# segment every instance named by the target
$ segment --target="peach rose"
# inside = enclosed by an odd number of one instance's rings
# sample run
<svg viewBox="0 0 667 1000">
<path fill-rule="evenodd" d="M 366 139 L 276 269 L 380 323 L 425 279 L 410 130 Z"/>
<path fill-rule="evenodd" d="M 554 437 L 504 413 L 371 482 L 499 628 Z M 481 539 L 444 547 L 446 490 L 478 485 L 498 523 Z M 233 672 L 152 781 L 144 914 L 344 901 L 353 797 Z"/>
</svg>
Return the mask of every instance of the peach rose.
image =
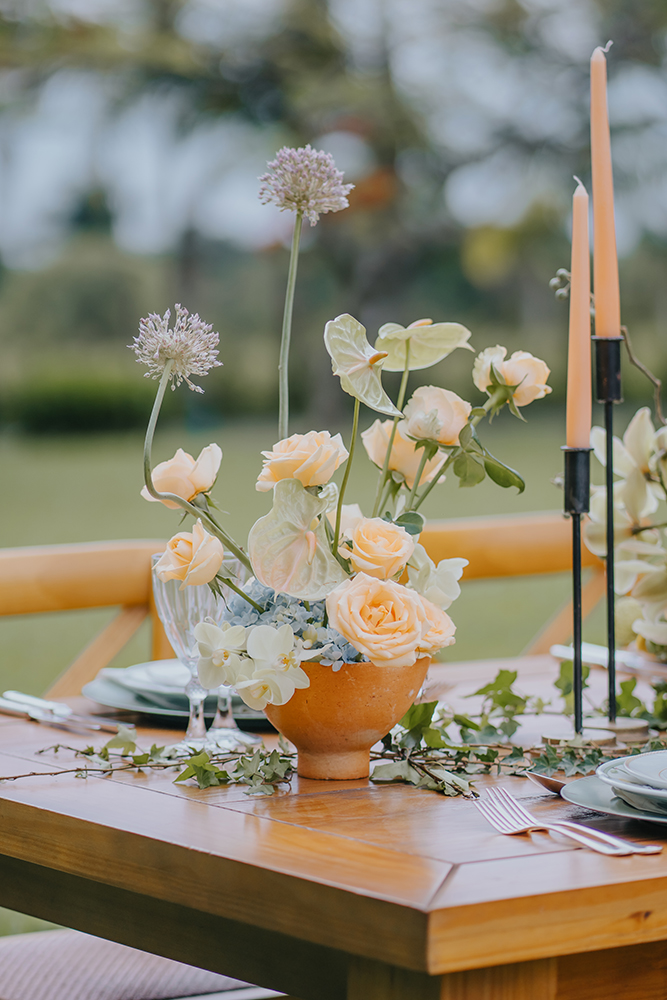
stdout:
<svg viewBox="0 0 667 1000">
<path fill-rule="evenodd" d="M 509 385 L 516 385 L 517 389 L 513 395 L 514 404 L 518 407 L 525 406 L 537 399 L 542 398 L 553 390 L 546 384 L 550 371 L 545 362 L 524 351 L 514 352 L 509 359 L 505 360 L 507 349 L 499 345 L 484 350 L 476 359 L 473 366 L 473 382 L 482 391 L 488 391 L 491 384 L 490 375 L 491 364 Z"/>
<path fill-rule="evenodd" d="M 411 489 L 420 464 L 422 452 L 415 448 L 415 442 L 407 436 L 405 427 L 406 421 L 399 421 L 388 466 L 392 470 L 404 475 L 407 487 Z M 367 453 L 372 462 L 380 468 L 382 468 L 389 441 L 393 422 L 389 420 L 382 422 L 378 419 L 366 430 L 361 435 Z M 420 485 L 431 481 L 446 461 L 446 455 L 441 455 L 429 460 L 426 464 L 420 481 Z"/>
<path fill-rule="evenodd" d="M 193 500 L 196 494 L 209 492 L 215 482 L 222 459 L 222 452 L 217 444 L 211 444 L 202 450 L 196 461 L 192 456 L 179 448 L 172 459 L 157 465 L 152 473 L 153 483 L 158 492 L 175 494 L 188 501 Z M 172 501 L 166 500 L 160 501 L 150 495 L 145 485 L 141 491 L 142 497 L 152 502 L 160 502 L 172 509 L 178 509 L 178 505 Z"/>
<path fill-rule="evenodd" d="M 377 666 L 409 666 L 415 663 L 420 654 L 419 648 L 432 625 L 426 615 L 421 596 L 392 581 L 382 581 L 360 572 L 357 576 L 344 582 L 330 592 L 326 599 L 326 604 L 330 625 L 341 633 L 355 648 Z"/>
<path fill-rule="evenodd" d="M 336 470 L 348 458 L 348 452 L 344 446 L 339 433 L 332 437 L 328 431 L 318 432 L 311 431 L 304 435 L 295 434 L 276 443 L 272 451 L 263 451 L 264 460 L 263 467 L 256 484 L 257 491 L 270 491 L 278 481 L 286 479 L 297 479 L 305 487 L 323 485 L 329 481 Z"/>
<path fill-rule="evenodd" d="M 432 439 L 443 445 L 450 446 L 459 445 L 459 433 L 467 422 L 472 406 L 451 390 L 433 386 L 422 386 L 415 391 L 405 408 L 406 432 L 414 439 Z"/>
<path fill-rule="evenodd" d="M 155 566 L 155 571 L 159 579 L 164 582 L 174 579 L 183 581 L 180 590 L 186 587 L 209 583 L 215 576 L 223 563 L 224 551 L 221 541 L 205 530 L 200 520 L 196 521 L 191 532 L 180 532 L 171 538 L 164 553 Z"/>
<path fill-rule="evenodd" d="M 349 559 L 353 570 L 383 580 L 390 579 L 403 570 L 414 549 L 414 540 L 404 528 L 379 518 L 364 518 L 356 524 L 352 534 L 353 548 Z"/>
<path fill-rule="evenodd" d="M 417 652 L 430 655 L 447 646 L 454 644 L 456 627 L 447 613 L 422 596 L 422 602 L 426 616 L 431 625 L 419 644 Z"/>
</svg>

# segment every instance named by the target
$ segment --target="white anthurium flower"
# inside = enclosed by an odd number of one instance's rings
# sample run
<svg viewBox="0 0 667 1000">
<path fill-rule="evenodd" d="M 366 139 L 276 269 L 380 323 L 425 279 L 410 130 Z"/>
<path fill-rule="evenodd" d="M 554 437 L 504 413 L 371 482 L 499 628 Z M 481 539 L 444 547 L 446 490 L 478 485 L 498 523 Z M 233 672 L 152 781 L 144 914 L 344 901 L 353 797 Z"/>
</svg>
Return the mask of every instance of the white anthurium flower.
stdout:
<svg viewBox="0 0 667 1000">
<path fill-rule="evenodd" d="M 387 355 L 385 351 L 372 348 L 366 337 L 366 330 L 355 318 L 348 314 L 342 314 L 326 324 L 324 334 L 325 346 L 332 360 L 333 374 L 339 376 L 342 389 L 372 409 L 393 417 L 401 414 L 384 390 L 381 381 L 381 367 Z"/>
<path fill-rule="evenodd" d="M 632 628 L 635 633 L 658 646 L 667 646 L 667 622 L 663 621 L 657 622 L 648 621 L 644 618 L 640 618 L 633 622 Z"/>
<path fill-rule="evenodd" d="M 213 690 L 221 685 L 232 686 L 251 669 L 252 665 L 248 659 L 241 654 L 245 651 L 248 629 L 242 626 L 232 626 L 225 622 L 221 628 L 208 621 L 195 625 L 194 634 L 198 644 L 199 658 L 197 670 L 201 684 L 208 690 Z"/>
<path fill-rule="evenodd" d="M 385 371 L 397 372 L 405 370 L 406 352 L 406 345 L 409 341 L 409 370 L 421 370 L 432 366 L 445 358 L 457 348 L 473 349 L 467 342 L 471 336 L 471 332 L 461 324 L 449 322 L 433 324 L 432 319 L 422 319 L 414 322 L 406 328 L 397 323 L 387 323 L 380 328 L 375 345 L 376 350 L 387 352 L 387 357 L 383 366 Z"/>
<path fill-rule="evenodd" d="M 260 582 L 278 592 L 304 600 L 320 600 L 347 577 L 330 550 L 322 517 L 328 506 L 328 500 L 317 497 L 306 490 L 298 480 L 288 479 L 276 483 L 272 510 L 253 525 L 248 538 L 248 551 L 255 575 Z"/>
<path fill-rule="evenodd" d="M 648 407 L 643 407 L 635 414 L 626 430 L 622 441 L 616 437 L 613 438 L 613 453 L 614 471 L 623 481 L 618 490 L 618 497 L 630 516 L 636 521 L 653 513 L 658 508 L 658 496 L 656 496 L 656 487 L 660 490 L 659 485 L 650 482 L 650 463 L 655 450 L 655 442 L 656 436 Z M 606 466 L 606 431 L 600 427 L 593 427 L 591 433 L 591 445 L 598 460 L 602 465 Z"/>
<path fill-rule="evenodd" d="M 337 507 L 339 492 L 337 484 L 334 482 L 330 482 L 322 487 L 317 495 L 321 501 L 326 502 L 327 506 L 326 505 L 327 516 L 330 511 L 335 511 Z"/>
<path fill-rule="evenodd" d="M 606 557 L 607 548 L 606 533 L 606 487 L 598 487 L 591 490 L 589 517 L 584 526 L 583 534 L 585 543 L 589 550 L 600 557 Z M 616 483 L 614 489 L 615 504 L 614 515 L 614 537 L 616 546 L 620 543 L 633 537 L 633 530 L 637 524 L 624 508 L 618 506 L 617 501 L 619 494 L 617 487 L 621 487 L 623 483 Z"/>
<path fill-rule="evenodd" d="M 458 582 L 469 561 L 462 558 L 454 558 L 442 560 L 436 565 L 420 543 L 416 543 L 412 555 L 407 563 L 408 586 L 445 612 L 460 595 L 461 591 Z"/>
</svg>

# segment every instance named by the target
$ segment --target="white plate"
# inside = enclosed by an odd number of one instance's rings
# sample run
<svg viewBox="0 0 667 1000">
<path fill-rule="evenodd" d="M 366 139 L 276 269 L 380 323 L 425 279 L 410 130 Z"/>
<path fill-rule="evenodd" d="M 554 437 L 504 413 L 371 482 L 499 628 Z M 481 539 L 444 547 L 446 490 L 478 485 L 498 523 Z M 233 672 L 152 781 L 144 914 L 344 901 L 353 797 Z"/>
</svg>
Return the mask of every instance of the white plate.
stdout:
<svg viewBox="0 0 667 1000">
<path fill-rule="evenodd" d="M 661 750 L 634 755 L 625 759 L 624 766 L 630 774 L 639 779 L 645 784 L 656 789 L 667 789 L 667 751 Z"/>
<path fill-rule="evenodd" d="M 106 668 L 100 673 L 103 677 L 138 693 L 182 694 L 190 676 L 189 669 L 177 659 L 172 658 L 141 663 L 125 668 Z"/>
<path fill-rule="evenodd" d="M 605 762 L 597 768 L 596 773 L 599 779 L 609 785 L 627 802 L 635 807 L 649 809 L 647 810 L 667 813 L 667 790 L 653 788 L 647 785 L 639 783 L 639 779 L 634 779 L 629 771 L 623 765 L 628 758 L 619 758 L 619 759 Z"/>
<path fill-rule="evenodd" d="M 594 775 L 572 781 L 565 785 L 561 792 L 562 798 L 571 803 L 606 814 L 631 819 L 642 820 L 667 826 L 667 814 L 658 815 L 650 811 L 633 807 L 614 794 L 613 789 Z"/>
</svg>

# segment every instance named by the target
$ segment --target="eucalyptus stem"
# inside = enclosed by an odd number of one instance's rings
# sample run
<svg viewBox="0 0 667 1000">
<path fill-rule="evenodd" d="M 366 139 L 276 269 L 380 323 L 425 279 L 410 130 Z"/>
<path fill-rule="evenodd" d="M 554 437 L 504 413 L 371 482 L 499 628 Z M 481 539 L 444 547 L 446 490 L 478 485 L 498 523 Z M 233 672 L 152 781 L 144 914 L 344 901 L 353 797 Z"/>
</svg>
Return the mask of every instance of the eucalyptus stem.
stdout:
<svg viewBox="0 0 667 1000">
<path fill-rule="evenodd" d="M 344 475 L 340 490 L 337 507 L 334 533 L 334 537 L 332 543 L 332 552 L 335 558 L 338 554 L 338 544 L 342 512 L 343 501 L 349 477 L 354 454 L 359 422 L 360 402 L 358 398 L 355 399 L 352 433 L 348 458 Z"/>
<path fill-rule="evenodd" d="M 279 360 L 279 441 L 288 436 L 289 414 L 289 355 L 292 325 L 293 307 L 303 215 L 302 211 L 297 211 L 292 241 L 283 319 Z"/>
<path fill-rule="evenodd" d="M 378 482 L 375 500 L 372 516 L 377 517 L 381 509 L 383 493 L 388 476 L 388 468 L 398 423 L 401 418 L 398 415 L 393 418 L 393 423 L 383 465 Z M 410 339 L 407 339 L 405 343 L 406 347 L 405 365 L 401 381 L 397 402 L 397 409 L 402 410 L 406 392 L 409 373 Z"/>
<path fill-rule="evenodd" d="M 190 514 L 196 519 L 203 519 L 212 532 L 243 564 L 252 573 L 252 566 L 246 554 L 217 523 L 207 511 L 193 504 L 176 494 L 159 492 L 155 487 L 152 477 L 152 448 L 155 430 L 167 386 L 169 382 L 173 366 L 173 359 L 168 359 L 162 374 L 149 420 L 144 443 L 144 480 L 148 492 L 154 499 L 162 501 L 168 500 Z"/>
</svg>

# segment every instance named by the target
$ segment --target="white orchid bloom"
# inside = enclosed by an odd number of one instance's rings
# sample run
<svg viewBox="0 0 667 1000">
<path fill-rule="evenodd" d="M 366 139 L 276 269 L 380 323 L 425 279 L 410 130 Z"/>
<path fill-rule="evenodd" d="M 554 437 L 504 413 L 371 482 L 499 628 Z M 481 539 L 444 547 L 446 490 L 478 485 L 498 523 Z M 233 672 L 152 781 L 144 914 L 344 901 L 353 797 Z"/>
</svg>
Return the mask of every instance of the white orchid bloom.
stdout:
<svg viewBox="0 0 667 1000">
<path fill-rule="evenodd" d="M 613 454 L 614 472 L 624 481 L 620 484 L 617 494 L 620 501 L 631 518 L 636 522 L 656 511 L 658 506 L 657 485 L 650 481 L 650 463 L 656 447 L 656 434 L 651 419 L 649 407 L 642 407 L 637 412 L 626 429 L 622 442 L 618 437 L 613 437 Z M 591 445 L 598 461 L 606 467 L 606 431 L 600 427 L 593 427 L 591 433 Z"/>
<path fill-rule="evenodd" d="M 401 416 L 400 412 L 394 405 L 382 387 L 380 370 L 387 355 L 386 351 L 373 349 L 366 338 L 366 330 L 355 318 L 348 314 L 343 314 L 331 321 L 327 322 L 324 333 L 325 346 L 332 360 L 333 374 L 339 376 L 342 389 L 372 409 L 390 416 Z"/>
<path fill-rule="evenodd" d="M 194 635 L 198 643 L 199 659 L 197 668 L 201 684 L 208 690 L 213 690 L 221 685 L 234 686 L 240 678 L 253 666 L 247 658 L 241 655 L 245 651 L 248 630 L 242 626 L 232 626 L 226 622 L 221 628 L 210 622 L 201 622 L 194 628 Z"/>
<path fill-rule="evenodd" d="M 253 525 L 248 538 L 248 549 L 254 572 L 260 582 L 276 591 L 304 600 L 320 600 L 347 577 L 330 550 L 322 517 L 328 507 L 329 498 L 317 497 L 306 490 L 298 480 L 286 479 L 276 483 L 272 510 Z"/>
<path fill-rule="evenodd" d="M 606 557 L 607 550 L 606 529 L 606 487 L 598 487 L 591 490 L 589 519 L 584 526 L 584 541 L 590 551 L 602 558 Z M 633 530 L 636 523 L 618 502 L 619 492 L 623 484 L 617 482 L 614 487 L 614 532 L 615 546 L 624 541 L 633 537 Z"/>
<path fill-rule="evenodd" d="M 648 621 L 644 618 L 640 618 L 633 622 L 632 627 L 634 632 L 650 642 L 658 646 L 667 646 L 667 622 L 663 621 L 656 622 Z"/>
<path fill-rule="evenodd" d="M 454 558 L 442 560 L 436 565 L 420 543 L 416 543 L 412 555 L 407 563 L 408 582 L 407 586 L 444 611 L 460 596 L 461 590 L 458 582 L 469 561 L 462 558 Z"/>
<path fill-rule="evenodd" d="M 240 681 L 236 686 L 237 691 L 246 704 L 257 710 L 263 710 L 269 703 L 279 705 L 285 704 L 292 696 L 295 690 L 309 687 L 311 681 L 299 664 L 303 657 L 302 644 L 298 644 L 290 626 L 286 624 L 278 628 L 267 625 L 260 625 L 250 629 L 247 642 L 248 654 L 253 663 L 253 670 L 250 676 Z M 310 655 L 318 655 L 319 651 Z"/>
<path fill-rule="evenodd" d="M 469 350 L 474 350 L 467 342 L 472 333 L 461 324 L 449 322 L 433 324 L 432 319 L 422 319 L 414 322 L 406 328 L 396 323 L 387 323 L 380 328 L 375 345 L 376 350 L 388 352 L 383 367 L 385 371 L 397 372 L 405 370 L 406 352 L 406 344 L 409 343 L 409 370 L 420 370 L 431 366 L 442 360 L 459 347 Z"/>
</svg>

